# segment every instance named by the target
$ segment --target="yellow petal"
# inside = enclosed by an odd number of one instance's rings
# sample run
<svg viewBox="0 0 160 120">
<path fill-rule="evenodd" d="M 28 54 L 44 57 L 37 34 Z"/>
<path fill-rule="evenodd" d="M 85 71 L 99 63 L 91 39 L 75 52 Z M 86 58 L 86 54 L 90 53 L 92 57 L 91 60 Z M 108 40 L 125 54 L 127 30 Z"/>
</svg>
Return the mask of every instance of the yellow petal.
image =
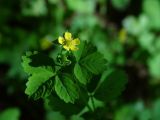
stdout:
<svg viewBox="0 0 160 120">
<path fill-rule="evenodd" d="M 64 44 L 65 41 L 63 37 L 60 36 L 58 39 L 58 41 L 60 44 Z"/>
<path fill-rule="evenodd" d="M 80 44 L 80 40 L 77 38 L 73 40 L 72 39 L 72 44 L 75 45 L 79 45 Z"/>
<path fill-rule="evenodd" d="M 64 36 L 66 40 L 71 40 L 72 38 L 72 34 L 69 32 L 65 32 L 65 35 Z"/>
<path fill-rule="evenodd" d="M 75 51 L 79 49 L 79 47 L 78 49 L 75 45 L 71 45 L 70 48 L 72 51 Z"/>
<path fill-rule="evenodd" d="M 64 44 L 63 48 L 69 51 L 70 50 L 69 46 L 65 45 Z"/>
</svg>

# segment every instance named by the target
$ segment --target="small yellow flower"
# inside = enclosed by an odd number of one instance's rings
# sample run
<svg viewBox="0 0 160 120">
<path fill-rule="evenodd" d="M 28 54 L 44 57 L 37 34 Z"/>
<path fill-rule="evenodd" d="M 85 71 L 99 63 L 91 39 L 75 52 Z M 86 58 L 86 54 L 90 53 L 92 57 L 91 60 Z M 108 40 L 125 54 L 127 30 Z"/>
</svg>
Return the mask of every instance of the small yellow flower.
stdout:
<svg viewBox="0 0 160 120">
<path fill-rule="evenodd" d="M 74 51 L 78 50 L 77 45 L 81 44 L 80 43 L 80 40 L 78 38 L 74 39 L 72 38 L 72 34 L 69 32 L 65 32 L 64 37 L 59 36 L 58 41 L 62 46 L 63 44 L 63 48 L 69 51 L 69 50 Z"/>
<path fill-rule="evenodd" d="M 125 43 L 127 39 L 127 32 L 123 27 L 119 32 L 119 39 L 121 43 Z"/>
</svg>

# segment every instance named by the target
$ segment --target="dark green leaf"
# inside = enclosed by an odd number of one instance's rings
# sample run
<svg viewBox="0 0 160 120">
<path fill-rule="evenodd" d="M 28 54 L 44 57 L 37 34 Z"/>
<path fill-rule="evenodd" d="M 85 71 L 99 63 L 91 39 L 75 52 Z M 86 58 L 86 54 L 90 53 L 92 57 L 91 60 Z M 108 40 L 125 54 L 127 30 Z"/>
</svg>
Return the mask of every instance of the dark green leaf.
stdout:
<svg viewBox="0 0 160 120">
<path fill-rule="evenodd" d="M 86 72 L 88 71 L 85 71 L 85 69 L 81 67 L 78 63 L 76 63 L 74 69 L 74 73 L 76 77 L 79 81 L 81 83 L 85 85 L 87 83 L 88 79 L 88 74 Z"/>
<path fill-rule="evenodd" d="M 59 97 L 67 103 L 69 102 L 74 103 L 75 100 L 79 98 L 79 93 L 77 85 L 75 84 L 73 80 L 74 80 L 70 75 L 66 74 L 62 74 L 62 76 L 60 77 L 56 76 L 55 89 L 56 92 Z"/>
<path fill-rule="evenodd" d="M 124 89 L 125 85 L 127 81 L 127 77 L 126 75 L 123 71 L 115 70 L 108 75 L 108 72 L 104 73 L 103 78 L 102 76 L 102 81 L 104 82 L 101 82 L 99 87 L 97 89 L 95 93 L 95 97 L 100 100 L 107 102 L 108 102 L 113 99 L 120 95 L 121 93 Z"/>
<path fill-rule="evenodd" d="M 70 116 L 74 114 L 78 114 L 86 105 L 88 103 L 89 97 L 86 90 L 82 88 L 80 88 L 79 100 L 78 98 L 74 103 L 75 104 L 69 103 L 67 103 L 62 100 L 55 94 L 53 94 L 47 98 L 48 104 L 48 105 L 51 109 L 55 111 L 59 111 L 63 114 L 67 116 Z"/>
<path fill-rule="evenodd" d="M 99 74 L 99 73 L 103 72 L 103 71 L 106 67 L 106 63 L 107 63 L 106 59 L 104 59 L 103 55 L 97 52 L 96 52 L 94 53 L 93 53 L 87 56 L 80 61 L 80 64 L 90 71 L 91 72 L 95 74 Z"/>
<path fill-rule="evenodd" d="M 43 65 L 44 66 L 54 66 L 55 65 L 53 59 L 44 54 L 40 53 L 36 53 L 38 54 L 35 54 L 30 57 L 32 61 L 30 64 L 30 65 L 34 67 L 38 67 Z"/>
</svg>

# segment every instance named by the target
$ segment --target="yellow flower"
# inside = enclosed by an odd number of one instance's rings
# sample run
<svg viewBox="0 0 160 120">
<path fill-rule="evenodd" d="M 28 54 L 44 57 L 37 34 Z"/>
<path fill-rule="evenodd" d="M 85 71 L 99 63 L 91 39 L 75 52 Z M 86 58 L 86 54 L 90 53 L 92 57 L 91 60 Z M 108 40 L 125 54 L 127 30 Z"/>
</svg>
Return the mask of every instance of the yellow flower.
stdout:
<svg viewBox="0 0 160 120">
<path fill-rule="evenodd" d="M 119 39 L 121 43 L 125 43 L 127 39 L 127 32 L 123 27 L 119 32 Z"/>
<path fill-rule="evenodd" d="M 69 51 L 69 50 L 74 51 L 78 50 L 77 45 L 81 44 L 80 43 L 80 40 L 78 38 L 74 39 L 72 38 L 72 34 L 69 32 L 65 32 L 64 37 L 59 36 L 58 41 L 63 47 L 65 49 Z"/>
</svg>

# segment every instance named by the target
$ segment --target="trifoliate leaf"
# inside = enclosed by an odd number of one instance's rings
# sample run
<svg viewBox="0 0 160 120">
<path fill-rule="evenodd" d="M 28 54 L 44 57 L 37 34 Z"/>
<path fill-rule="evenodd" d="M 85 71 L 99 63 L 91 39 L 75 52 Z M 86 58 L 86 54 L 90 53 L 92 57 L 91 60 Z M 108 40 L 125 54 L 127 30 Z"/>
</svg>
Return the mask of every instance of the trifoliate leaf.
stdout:
<svg viewBox="0 0 160 120">
<path fill-rule="evenodd" d="M 79 98 L 79 94 L 77 86 L 74 82 L 72 77 L 67 74 L 62 74 L 62 76 L 60 77 L 56 76 L 55 89 L 56 92 L 59 97 L 67 103 L 74 103 L 75 100 Z"/>
<path fill-rule="evenodd" d="M 103 55 L 97 52 L 95 52 L 87 56 L 80 61 L 80 64 L 86 68 L 86 69 L 95 74 L 98 74 L 102 72 L 106 67 L 106 63 L 107 63 L 106 59 L 104 59 Z"/>
<path fill-rule="evenodd" d="M 124 89 L 125 83 L 126 85 L 127 79 L 126 75 L 123 71 L 115 70 L 108 75 L 108 72 L 104 72 L 104 74 L 101 80 L 102 81 L 104 81 L 100 83 L 100 85 L 95 92 L 95 98 L 96 98 L 103 101 L 108 102 L 116 97 L 121 94 L 121 93 Z"/>
</svg>

